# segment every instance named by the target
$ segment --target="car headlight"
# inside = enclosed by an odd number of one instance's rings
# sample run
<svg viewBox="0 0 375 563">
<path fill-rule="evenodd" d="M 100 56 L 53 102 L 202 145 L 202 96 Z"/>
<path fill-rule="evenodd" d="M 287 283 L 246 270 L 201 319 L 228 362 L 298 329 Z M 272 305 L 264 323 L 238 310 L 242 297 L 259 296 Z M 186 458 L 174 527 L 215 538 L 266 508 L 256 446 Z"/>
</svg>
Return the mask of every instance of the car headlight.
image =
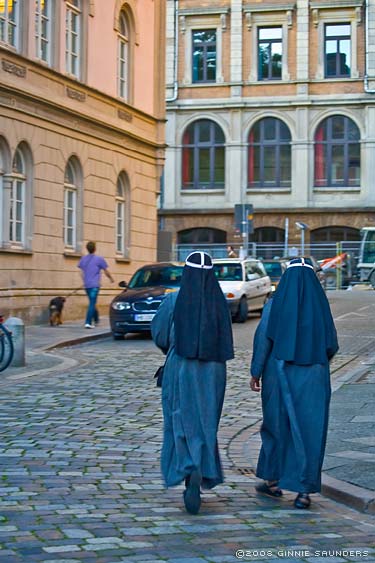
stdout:
<svg viewBox="0 0 375 563">
<path fill-rule="evenodd" d="M 112 307 L 113 309 L 118 311 L 127 310 L 131 308 L 131 304 L 128 302 L 120 301 L 116 301 L 112 303 Z"/>
</svg>

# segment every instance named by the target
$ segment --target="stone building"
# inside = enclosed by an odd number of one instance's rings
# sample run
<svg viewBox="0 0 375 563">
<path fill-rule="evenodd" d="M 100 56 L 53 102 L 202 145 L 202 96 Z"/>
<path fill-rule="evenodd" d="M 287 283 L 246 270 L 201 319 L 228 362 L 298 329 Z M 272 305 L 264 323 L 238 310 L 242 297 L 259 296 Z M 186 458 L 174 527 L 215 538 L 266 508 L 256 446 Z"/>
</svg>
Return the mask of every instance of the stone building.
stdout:
<svg viewBox="0 0 375 563">
<path fill-rule="evenodd" d="M 358 239 L 361 227 L 375 223 L 375 0 L 309 0 L 167 0 L 166 90 L 167 94 L 166 162 L 164 188 L 159 211 L 161 229 L 171 232 L 174 243 L 183 244 L 241 242 L 235 229 L 233 208 L 236 203 L 251 203 L 254 207 L 254 241 L 274 243 L 284 241 L 286 220 L 289 220 L 289 240 L 291 244 L 299 243 L 301 235 L 294 223 L 301 222 L 307 226 L 306 240 L 315 243 Z"/>
<path fill-rule="evenodd" d="M 0 6 L 0 312 L 20 315 L 26 320 L 43 320 L 51 296 L 66 295 L 81 285 L 77 264 L 88 240 L 96 240 L 98 253 L 104 256 L 116 281 L 127 279 L 142 263 L 156 260 L 157 214 L 156 205 L 164 159 L 165 86 L 164 61 L 159 55 L 165 46 L 165 1 L 159 0 L 2 0 Z M 81 316 L 87 297 L 80 291 L 68 300 L 64 315 L 72 318 Z M 111 297 L 118 289 L 105 283 L 99 301 L 106 311 Z"/>
</svg>

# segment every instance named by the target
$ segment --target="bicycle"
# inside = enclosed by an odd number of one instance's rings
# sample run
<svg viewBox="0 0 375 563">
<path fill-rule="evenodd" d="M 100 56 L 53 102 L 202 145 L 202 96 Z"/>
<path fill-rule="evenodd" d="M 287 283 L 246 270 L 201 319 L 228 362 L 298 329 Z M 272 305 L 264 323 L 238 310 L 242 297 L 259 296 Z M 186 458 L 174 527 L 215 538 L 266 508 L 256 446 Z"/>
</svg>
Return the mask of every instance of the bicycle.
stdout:
<svg viewBox="0 0 375 563">
<path fill-rule="evenodd" d="M 14 346 L 12 338 L 12 333 L 3 325 L 4 318 L 0 315 L 0 372 L 5 370 L 10 364 L 13 358 L 14 352 Z"/>
</svg>

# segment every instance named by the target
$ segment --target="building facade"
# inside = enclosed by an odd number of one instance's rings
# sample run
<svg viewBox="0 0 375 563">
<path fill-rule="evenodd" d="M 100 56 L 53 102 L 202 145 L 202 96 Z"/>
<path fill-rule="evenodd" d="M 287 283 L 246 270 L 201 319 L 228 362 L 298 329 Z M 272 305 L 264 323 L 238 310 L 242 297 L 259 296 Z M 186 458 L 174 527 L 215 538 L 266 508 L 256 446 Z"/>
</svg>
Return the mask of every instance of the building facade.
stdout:
<svg viewBox="0 0 375 563">
<path fill-rule="evenodd" d="M 156 205 L 164 159 L 165 85 L 164 60 L 157 54 L 165 45 L 165 1 L 159 0 L 3 0 L 0 5 L 0 309 L 2 313 L 22 316 L 27 321 L 44 320 L 49 299 L 57 295 L 68 295 L 81 285 L 77 264 L 88 240 L 96 240 L 98 253 L 104 256 L 116 281 L 127 279 L 141 264 L 156 260 L 157 216 Z M 83 291 L 78 291 L 66 303 L 65 316 L 80 317 L 87 302 Z M 116 289 L 105 284 L 99 301 L 105 310 Z"/>
<path fill-rule="evenodd" d="M 235 204 L 246 203 L 254 205 L 254 233 L 250 239 L 258 242 L 281 243 L 285 240 L 287 219 L 290 245 L 299 243 L 301 235 L 295 223 L 305 223 L 307 243 L 359 239 L 361 226 L 375 225 L 375 1 L 349 0 L 334 1 L 318 0 L 260 0 L 256 1 L 236 0 L 167 0 L 167 56 L 166 61 L 167 123 L 166 136 L 167 146 L 164 188 L 159 209 L 160 229 L 171 232 L 174 244 L 242 243 L 233 218 Z"/>
</svg>

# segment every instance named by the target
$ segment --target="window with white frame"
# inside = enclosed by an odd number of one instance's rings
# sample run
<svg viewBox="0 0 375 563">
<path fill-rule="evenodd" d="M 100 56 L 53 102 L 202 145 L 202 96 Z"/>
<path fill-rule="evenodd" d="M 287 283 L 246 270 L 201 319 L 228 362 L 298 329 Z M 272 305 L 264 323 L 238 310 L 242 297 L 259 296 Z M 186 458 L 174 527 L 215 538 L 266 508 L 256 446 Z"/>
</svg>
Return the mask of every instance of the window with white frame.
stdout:
<svg viewBox="0 0 375 563">
<path fill-rule="evenodd" d="M 26 187 L 26 169 L 24 156 L 20 148 L 17 148 L 13 159 L 10 192 L 9 221 L 9 240 L 11 244 L 23 246 L 25 243 L 25 209 Z"/>
<path fill-rule="evenodd" d="M 259 80 L 280 80 L 282 77 L 282 27 L 258 27 L 258 76 Z"/>
<path fill-rule="evenodd" d="M 64 209 L 63 228 L 64 244 L 66 248 L 72 249 L 76 249 L 77 239 L 77 194 L 78 190 L 76 172 L 71 158 L 66 166 L 64 182 Z"/>
<path fill-rule="evenodd" d="M 51 33 L 52 29 L 52 4 L 53 0 L 35 0 L 35 53 L 37 58 L 44 61 L 49 64 L 51 63 L 52 37 Z"/>
<path fill-rule="evenodd" d="M 318 48 L 315 75 L 315 79 L 359 78 L 358 59 L 358 44 L 359 38 L 358 31 L 362 28 L 358 25 L 362 22 L 362 0 L 347 0 L 342 6 L 337 3 L 334 7 L 327 2 L 322 3 L 316 0 L 310 0 L 310 8 L 312 12 L 312 21 L 316 30 Z"/>
<path fill-rule="evenodd" d="M 128 19 L 125 13 L 121 11 L 119 19 L 118 46 L 118 96 L 128 101 L 129 93 L 129 55 L 130 51 L 129 44 L 129 24 Z"/>
<path fill-rule="evenodd" d="M 261 3 L 245 9 L 245 19 L 248 31 L 251 32 L 250 72 L 248 78 L 249 81 L 253 82 L 261 80 L 290 80 L 288 54 L 289 31 L 293 26 L 293 11 L 295 6 L 291 4 L 279 5 L 275 4 L 275 10 L 267 9 Z"/>
<path fill-rule="evenodd" d="M 342 24 L 325 24 L 325 78 L 340 77 L 349 77 L 351 68 L 351 25 L 346 23 Z"/>
<path fill-rule="evenodd" d="M 116 253 L 122 256 L 126 256 L 128 252 L 128 242 L 127 238 L 128 228 L 128 212 L 127 208 L 128 202 L 127 203 L 128 189 L 128 179 L 126 174 L 123 172 L 118 176 L 116 190 Z"/>
<path fill-rule="evenodd" d="M 66 72 L 78 78 L 80 77 L 80 61 L 81 39 L 82 17 L 81 0 L 70 0 L 66 4 Z"/>
<path fill-rule="evenodd" d="M 20 22 L 20 4 L 19 0 L 0 0 L 0 41 L 16 48 L 19 48 Z"/>
</svg>

